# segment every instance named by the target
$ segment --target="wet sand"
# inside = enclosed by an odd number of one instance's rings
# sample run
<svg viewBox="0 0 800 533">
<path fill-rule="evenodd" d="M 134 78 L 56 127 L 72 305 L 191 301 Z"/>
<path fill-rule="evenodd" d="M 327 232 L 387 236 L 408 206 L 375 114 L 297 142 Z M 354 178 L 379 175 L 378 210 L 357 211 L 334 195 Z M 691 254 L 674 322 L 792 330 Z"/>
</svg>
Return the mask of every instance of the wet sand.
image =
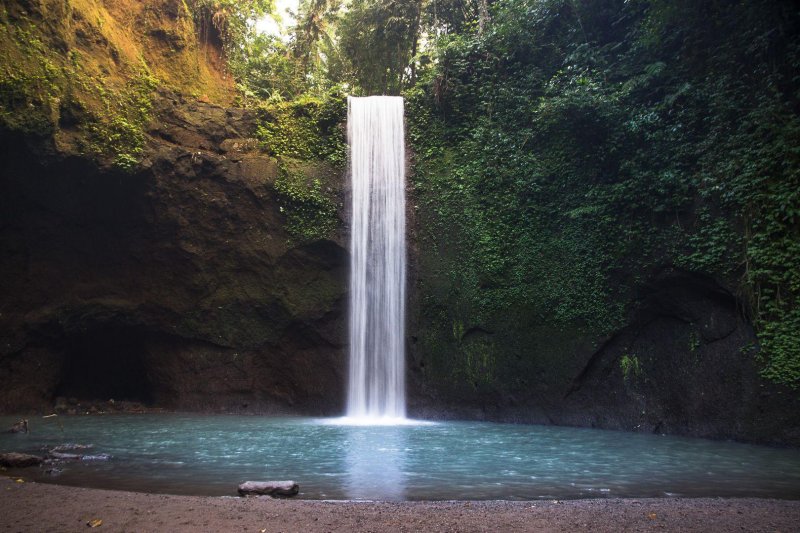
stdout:
<svg viewBox="0 0 800 533">
<path fill-rule="evenodd" d="M 223 532 L 227 531 L 288 532 L 369 531 L 373 532 L 572 531 L 610 532 L 625 531 L 675 531 L 698 532 L 737 531 L 791 532 L 800 530 L 800 501 L 760 499 L 613 499 L 519 502 L 497 501 L 410 502 L 338 502 L 257 498 L 179 496 L 90 489 L 18 481 L 0 475 L 0 531 L 35 532 L 111 531 L 116 532 Z M 92 529 L 86 525 L 93 520 L 102 520 L 102 524 Z"/>
</svg>

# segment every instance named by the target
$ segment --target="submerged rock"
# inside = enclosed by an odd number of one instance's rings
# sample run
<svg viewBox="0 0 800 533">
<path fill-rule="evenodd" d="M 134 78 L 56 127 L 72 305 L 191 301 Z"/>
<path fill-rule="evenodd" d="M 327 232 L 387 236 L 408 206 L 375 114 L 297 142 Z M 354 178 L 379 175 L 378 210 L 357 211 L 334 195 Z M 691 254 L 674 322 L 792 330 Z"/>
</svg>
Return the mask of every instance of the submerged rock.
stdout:
<svg viewBox="0 0 800 533">
<path fill-rule="evenodd" d="M 50 450 L 52 452 L 61 452 L 59 453 L 74 451 L 78 451 L 91 449 L 95 446 L 92 444 L 85 444 L 69 443 L 65 443 L 55 447 Z"/>
<path fill-rule="evenodd" d="M 112 456 L 106 453 L 99 453 L 101 454 L 89 455 L 85 455 L 81 456 L 81 461 L 104 461 L 109 460 Z"/>
<path fill-rule="evenodd" d="M 0 466 L 11 468 L 21 468 L 25 467 L 36 466 L 42 463 L 43 458 L 35 455 L 12 452 L 0 454 Z"/>
<path fill-rule="evenodd" d="M 9 430 L 10 433 L 29 433 L 28 419 L 22 419 L 17 422 L 13 424 Z"/>
<path fill-rule="evenodd" d="M 80 460 L 82 456 L 77 454 L 56 452 L 57 451 L 52 451 L 48 453 L 49 458 L 50 458 L 62 461 L 74 460 L 75 461 Z"/>
<path fill-rule="evenodd" d="M 56 477 L 62 474 L 63 473 L 63 469 L 56 467 L 51 467 L 53 468 L 49 468 L 44 471 L 45 475 L 52 477 Z"/>
<path fill-rule="evenodd" d="M 238 492 L 240 496 L 257 495 L 266 495 L 276 497 L 288 497 L 297 495 L 299 492 L 299 485 L 293 481 L 246 481 L 238 486 Z"/>
<path fill-rule="evenodd" d="M 109 460 L 112 456 L 106 453 L 94 454 L 86 454 L 64 453 L 56 450 L 63 447 L 56 447 L 48 453 L 48 463 L 71 461 L 104 461 Z M 88 449 L 93 445 L 89 445 L 81 448 L 64 448 L 73 450 Z M 83 445 L 74 445 L 78 447 Z"/>
</svg>

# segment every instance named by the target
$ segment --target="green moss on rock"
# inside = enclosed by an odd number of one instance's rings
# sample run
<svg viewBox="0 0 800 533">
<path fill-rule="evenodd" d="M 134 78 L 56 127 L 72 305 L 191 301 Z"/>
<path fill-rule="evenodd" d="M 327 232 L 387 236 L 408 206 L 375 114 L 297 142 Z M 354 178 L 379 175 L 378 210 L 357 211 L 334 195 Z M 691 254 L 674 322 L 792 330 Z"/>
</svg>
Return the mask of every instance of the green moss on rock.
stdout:
<svg viewBox="0 0 800 533">
<path fill-rule="evenodd" d="M 297 161 L 283 159 L 279 166 L 279 173 L 273 184 L 281 211 L 286 216 L 286 229 L 297 242 L 304 242 L 331 237 L 337 226 L 337 204 L 331 188 L 323 185 L 325 177 L 316 172 L 320 168 Z"/>
</svg>

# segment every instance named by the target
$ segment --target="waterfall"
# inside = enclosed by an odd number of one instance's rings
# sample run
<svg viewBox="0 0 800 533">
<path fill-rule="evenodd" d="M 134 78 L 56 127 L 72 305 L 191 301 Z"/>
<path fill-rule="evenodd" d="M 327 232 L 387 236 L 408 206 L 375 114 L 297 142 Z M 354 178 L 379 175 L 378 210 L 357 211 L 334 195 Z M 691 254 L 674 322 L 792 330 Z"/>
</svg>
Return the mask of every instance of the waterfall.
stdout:
<svg viewBox="0 0 800 533">
<path fill-rule="evenodd" d="M 348 97 L 348 134 L 352 215 L 350 301 L 350 361 L 347 416 L 353 418 L 405 418 L 404 340 L 405 320 L 405 163 L 403 101 L 401 97 L 373 96 L 360 98 Z"/>
</svg>

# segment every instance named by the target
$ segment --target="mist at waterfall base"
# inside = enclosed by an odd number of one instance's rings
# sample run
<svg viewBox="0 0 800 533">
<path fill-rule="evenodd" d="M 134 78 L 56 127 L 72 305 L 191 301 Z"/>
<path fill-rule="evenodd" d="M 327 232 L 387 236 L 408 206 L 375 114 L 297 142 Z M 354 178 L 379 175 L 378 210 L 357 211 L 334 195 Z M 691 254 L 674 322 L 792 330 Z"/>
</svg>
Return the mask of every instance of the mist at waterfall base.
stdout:
<svg viewBox="0 0 800 533">
<path fill-rule="evenodd" d="M 31 420 L 31 434 L 0 434 L 0 449 L 42 454 L 44 449 L 68 442 L 94 444 L 91 454 L 110 453 L 108 461 L 66 462 L 57 466 L 64 470 L 57 478 L 45 475 L 46 466 L 7 472 L 31 480 L 70 485 L 172 494 L 235 495 L 237 484 L 245 480 L 292 479 L 300 484 L 300 498 L 361 500 L 546 499 L 679 496 L 684 497 L 742 496 L 800 498 L 800 451 L 706 440 L 588 429 L 486 423 L 450 422 L 389 426 L 360 426 L 339 424 L 330 419 L 203 415 L 151 414 L 75 416 Z M 16 419 L 0 416 L 0 427 L 9 427 Z"/>
<path fill-rule="evenodd" d="M 349 370 L 347 418 L 364 423 L 402 421 L 405 417 L 404 343 L 405 327 L 405 272 L 406 268 L 405 221 L 405 158 L 403 101 L 401 97 L 373 96 L 360 98 L 348 97 L 348 153 L 351 199 L 351 247 L 349 326 Z"/>
</svg>

